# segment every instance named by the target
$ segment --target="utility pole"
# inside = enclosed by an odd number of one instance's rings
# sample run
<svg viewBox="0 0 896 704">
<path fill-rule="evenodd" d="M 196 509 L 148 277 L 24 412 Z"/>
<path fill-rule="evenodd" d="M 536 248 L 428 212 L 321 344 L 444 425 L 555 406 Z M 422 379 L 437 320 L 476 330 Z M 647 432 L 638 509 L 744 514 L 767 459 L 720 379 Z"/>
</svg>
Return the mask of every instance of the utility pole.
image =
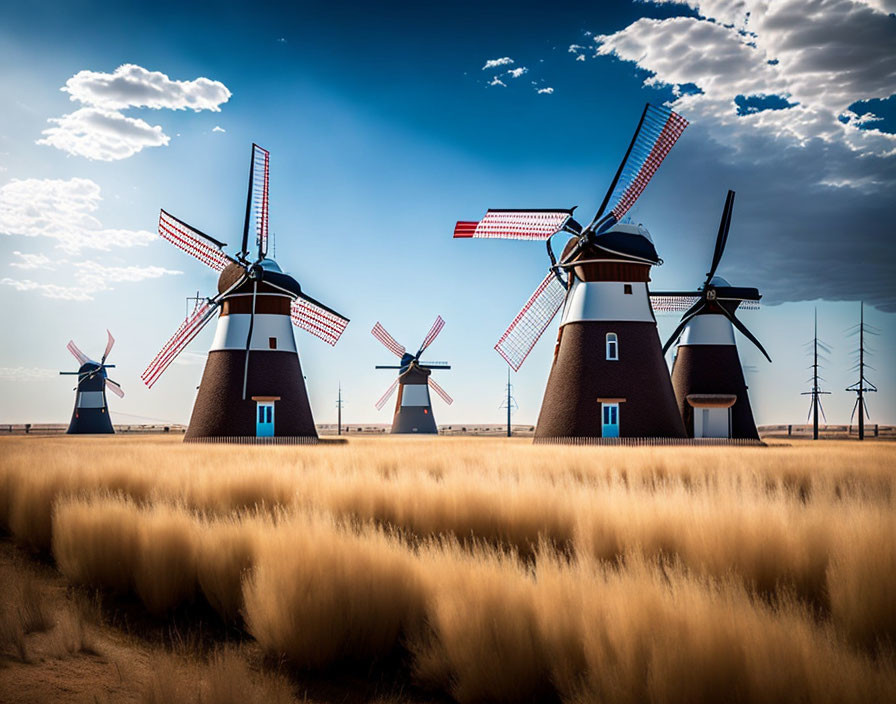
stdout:
<svg viewBox="0 0 896 704">
<path fill-rule="evenodd" d="M 507 430 L 506 428 L 507 437 L 512 437 L 511 417 L 512 411 L 518 408 L 518 405 L 512 395 L 511 370 L 508 365 L 508 372 L 506 388 L 506 397 L 502 404 L 498 408 L 506 408 L 507 412 Z"/>
<path fill-rule="evenodd" d="M 818 352 L 820 344 L 824 352 L 829 352 L 830 348 L 824 343 L 819 341 L 818 337 L 817 320 L 817 309 L 816 307 L 814 319 L 814 337 L 812 342 L 813 348 L 813 362 L 811 366 L 813 373 L 811 380 L 812 384 L 811 390 L 802 394 L 811 396 L 810 410 L 809 413 L 813 420 L 813 439 L 818 441 L 819 435 L 819 424 L 818 419 L 819 409 L 824 417 L 824 413 L 820 398 L 821 395 L 830 395 L 830 392 L 825 392 L 821 390 L 819 383 L 820 378 L 818 373 L 819 365 L 819 356 Z"/>
<path fill-rule="evenodd" d="M 337 410 L 337 433 L 340 437 L 342 433 L 342 410 L 344 403 L 342 399 L 341 390 L 341 382 L 340 380 L 338 389 Z"/>
<path fill-rule="evenodd" d="M 864 440 L 864 420 L 866 415 L 870 416 L 867 411 L 867 405 L 863 397 L 866 392 L 877 392 L 877 387 L 865 378 L 865 333 L 878 334 L 870 326 L 866 326 L 864 322 L 864 302 L 860 303 L 860 322 L 857 330 L 859 337 L 859 345 L 858 364 L 859 380 L 845 390 L 857 393 L 857 399 L 850 420 L 850 426 L 857 410 L 859 415 L 858 425 L 859 441 Z"/>
</svg>

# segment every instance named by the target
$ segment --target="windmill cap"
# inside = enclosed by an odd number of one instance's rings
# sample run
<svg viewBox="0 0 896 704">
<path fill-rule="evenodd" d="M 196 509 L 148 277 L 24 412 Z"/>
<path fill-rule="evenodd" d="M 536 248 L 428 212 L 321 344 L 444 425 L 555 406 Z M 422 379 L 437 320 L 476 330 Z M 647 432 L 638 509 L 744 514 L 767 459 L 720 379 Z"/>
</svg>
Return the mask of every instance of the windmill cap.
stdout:
<svg viewBox="0 0 896 704">
<path fill-rule="evenodd" d="M 607 249 L 618 253 L 624 256 L 629 255 L 656 263 L 661 263 L 652 239 L 648 230 L 641 225 L 626 223 L 618 223 L 599 234 L 595 239 L 595 243 Z"/>
<path fill-rule="evenodd" d="M 714 275 L 710 281 L 710 285 L 717 287 L 730 287 L 731 285 L 727 280 L 720 276 Z"/>
<path fill-rule="evenodd" d="M 258 264 L 266 271 L 271 271 L 279 273 L 283 273 L 281 268 L 273 259 L 269 258 L 263 258 Z"/>
</svg>

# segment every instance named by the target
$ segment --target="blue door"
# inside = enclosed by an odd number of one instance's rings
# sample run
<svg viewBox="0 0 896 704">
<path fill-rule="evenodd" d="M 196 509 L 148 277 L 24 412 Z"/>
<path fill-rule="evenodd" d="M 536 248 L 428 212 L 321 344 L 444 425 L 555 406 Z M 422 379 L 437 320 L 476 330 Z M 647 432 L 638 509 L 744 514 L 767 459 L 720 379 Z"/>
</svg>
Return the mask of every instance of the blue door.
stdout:
<svg viewBox="0 0 896 704">
<path fill-rule="evenodd" d="M 269 402 L 257 402 L 257 412 L 256 433 L 257 437 L 274 437 L 274 404 Z"/>
<path fill-rule="evenodd" d="M 602 437 L 609 438 L 614 438 L 619 437 L 619 403 L 604 403 L 602 406 Z"/>
</svg>

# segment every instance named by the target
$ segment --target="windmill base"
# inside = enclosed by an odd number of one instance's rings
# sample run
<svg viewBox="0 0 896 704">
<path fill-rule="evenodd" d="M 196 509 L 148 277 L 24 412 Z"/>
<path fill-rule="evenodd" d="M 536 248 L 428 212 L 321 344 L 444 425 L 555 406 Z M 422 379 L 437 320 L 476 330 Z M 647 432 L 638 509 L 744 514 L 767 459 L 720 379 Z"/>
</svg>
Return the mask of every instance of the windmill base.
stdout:
<svg viewBox="0 0 896 704">
<path fill-rule="evenodd" d="M 113 434 L 114 431 L 107 408 L 76 408 L 73 414 L 66 434 Z"/>
<path fill-rule="evenodd" d="M 695 410 L 687 400 L 688 395 L 731 395 L 737 399 L 730 408 L 730 438 L 758 440 L 759 436 L 752 412 L 739 356 L 735 345 L 684 345 L 679 347 L 671 376 L 677 402 L 688 436 L 695 435 Z"/>
<path fill-rule="evenodd" d="M 624 438 L 685 438 L 686 434 L 676 402 L 667 366 L 664 359 L 655 323 L 636 321 L 581 321 L 568 323 L 560 328 L 560 336 L 535 433 L 536 440 L 551 438 L 602 438 L 606 435 L 602 415 L 602 405 L 610 403 L 617 404 L 617 436 Z M 607 333 L 615 333 L 618 341 L 618 360 L 606 360 Z"/>
<path fill-rule="evenodd" d="M 394 416 L 391 434 L 438 434 L 438 430 L 434 418 L 431 407 L 421 407 L 403 406 Z"/>
<path fill-rule="evenodd" d="M 318 438 L 298 356 L 294 352 L 280 351 L 255 351 L 250 352 L 245 400 L 243 396 L 243 387 L 246 351 L 242 350 L 213 350 L 209 354 L 185 438 L 187 443 L 204 437 L 223 442 L 225 438 L 245 438 L 267 440 L 282 438 Z M 252 397 L 275 399 L 273 416 L 274 438 L 258 438 L 257 415 L 258 404 Z"/>
</svg>

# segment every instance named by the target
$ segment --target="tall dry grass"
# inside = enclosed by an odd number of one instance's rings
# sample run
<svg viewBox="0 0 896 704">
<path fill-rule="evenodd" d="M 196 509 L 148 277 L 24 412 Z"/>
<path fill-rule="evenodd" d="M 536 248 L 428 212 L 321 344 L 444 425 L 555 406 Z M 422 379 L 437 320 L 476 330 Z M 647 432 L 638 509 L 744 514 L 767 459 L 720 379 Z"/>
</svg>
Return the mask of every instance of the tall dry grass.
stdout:
<svg viewBox="0 0 896 704">
<path fill-rule="evenodd" d="M 892 646 L 896 635 L 896 516 L 893 505 L 894 453 L 889 446 L 840 443 L 766 448 L 544 448 L 497 440 L 357 441 L 343 447 L 287 448 L 198 447 L 115 438 L 99 456 L 95 444 L 60 439 L 39 442 L 5 440 L 0 475 L 0 523 L 33 549 L 52 550 L 61 569 L 71 580 L 135 594 L 152 613 L 162 614 L 201 595 L 227 620 L 243 622 L 264 648 L 304 667 L 319 668 L 347 659 L 372 659 L 404 649 L 417 679 L 450 692 L 460 701 L 520 701 L 557 696 L 566 701 L 867 701 L 896 696 Z"/>
</svg>

